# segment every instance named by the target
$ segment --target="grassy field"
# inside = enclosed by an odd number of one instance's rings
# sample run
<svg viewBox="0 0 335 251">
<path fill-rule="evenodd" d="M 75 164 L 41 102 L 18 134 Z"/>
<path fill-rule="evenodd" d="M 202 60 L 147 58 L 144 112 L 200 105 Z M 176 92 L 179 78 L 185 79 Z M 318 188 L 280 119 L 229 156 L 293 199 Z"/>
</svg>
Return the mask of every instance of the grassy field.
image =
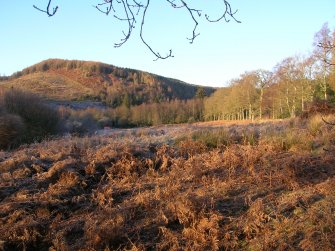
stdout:
<svg viewBox="0 0 335 251">
<path fill-rule="evenodd" d="M 334 144 L 335 128 L 323 122 L 320 114 L 304 119 L 300 119 L 254 123 L 214 123 L 174 125 L 156 127 L 118 130 L 114 129 L 101 130 L 96 135 L 88 137 L 64 137 L 22 147 L 10 152 L 0 151 L 0 249 L 9 250 L 335 250 L 335 154 Z M 334 122 L 335 116 L 329 115 L 324 119 Z"/>
</svg>

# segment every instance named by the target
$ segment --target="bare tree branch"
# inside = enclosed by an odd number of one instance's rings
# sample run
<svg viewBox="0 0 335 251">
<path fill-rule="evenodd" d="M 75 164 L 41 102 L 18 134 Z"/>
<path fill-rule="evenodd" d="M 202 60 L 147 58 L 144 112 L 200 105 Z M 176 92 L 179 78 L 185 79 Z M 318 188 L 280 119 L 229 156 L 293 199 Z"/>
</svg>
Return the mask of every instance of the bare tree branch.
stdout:
<svg viewBox="0 0 335 251">
<path fill-rule="evenodd" d="M 141 28 L 140 33 L 140 37 L 142 41 L 147 47 L 157 58 L 156 57 L 155 61 L 159 59 L 166 59 L 170 57 L 173 57 L 172 52 L 171 48 L 169 52 L 166 56 L 161 56 L 159 52 L 155 52 L 151 47 L 146 41 L 144 38 L 143 33 L 143 29 L 145 21 L 146 13 L 148 9 L 150 2 L 150 0 L 147 0 L 147 5 L 145 6 L 142 18 Z"/>
<path fill-rule="evenodd" d="M 114 47 L 120 47 L 128 41 L 131 36 L 136 23 L 139 19 L 141 21 L 140 28 L 140 37 L 143 44 L 154 54 L 156 58 L 155 60 L 173 57 L 171 50 L 164 56 L 154 50 L 144 36 L 144 27 L 146 15 L 150 5 L 150 0 L 146 0 L 145 4 L 138 0 L 103 0 L 103 1 L 94 6 L 93 7 L 103 14 L 108 15 L 112 13 L 114 18 L 122 22 L 125 22 L 127 26 L 127 31 L 122 30 L 123 37 L 119 42 L 114 44 Z M 200 34 L 197 30 L 199 25 L 199 21 L 202 16 L 202 10 L 191 7 L 185 0 L 165 0 L 175 9 L 184 9 L 193 20 L 194 26 L 191 37 L 187 38 L 190 41 L 191 45 Z M 239 23 L 241 23 L 235 17 L 237 10 L 233 11 L 230 4 L 227 0 L 223 0 L 224 6 L 222 15 L 216 19 L 210 19 L 207 14 L 203 15 L 208 22 L 218 22 L 223 20 L 229 23 L 231 19 Z M 52 0 L 48 0 L 48 3 L 45 9 L 42 9 L 33 5 L 34 8 L 46 14 L 50 17 L 55 15 L 58 9 L 57 5 L 51 12 L 50 8 Z"/>
<path fill-rule="evenodd" d="M 236 19 L 234 15 L 236 14 L 238 10 L 235 10 L 233 13 L 231 6 L 229 2 L 225 0 L 223 0 L 223 1 L 225 5 L 225 10 L 222 15 L 222 16 L 218 18 L 213 20 L 209 18 L 210 17 L 206 14 L 205 16 L 207 20 L 207 21 L 212 22 L 218 22 L 222 20 L 224 18 L 226 22 L 230 22 L 229 16 L 231 18 L 238 23 L 242 23 Z"/>
<path fill-rule="evenodd" d="M 45 10 L 44 10 L 40 8 L 35 5 L 33 5 L 34 8 L 42 12 L 47 14 L 50 17 L 54 16 L 56 13 L 59 7 L 58 6 L 54 7 L 52 11 L 50 11 L 50 7 L 51 3 L 52 0 L 49 0 L 48 4 Z"/>
<path fill-rule="evenodd" d="M 178 8 L 186 8 L 187 11 L 191 17 L 194 23 L 194 27 L 193 31 L 192 36 L 191 38 L 186 38 L 190 41 L 191 45 L 194 41 L 196 37 L 200 35 L 200 33 L 196 33 L 196 30 L 199 24 L 197 20 L 197 17 L 201 17 L 201 10 L 197 9 L 191 8 L 189 6 L 185 1 L 181 0 L 180 0 L 181 4 L 182 5 L 176 5 L 174 2 L 176 1 L 167 0 L 167 2 L 169 2 L 173 8 L 177 9 Z"/>
<path fill-rule="evenodd" d="M 335 51 L 335 44 L 333 44 L 329 41 L 325 42 L 321 42 L 317 44 L 318 47 L 323 49 L 324 50 L 325 50 L 326 55 L 330 54 L 334 49 Z M 328 60 L 329 59 L 324 58 L 323 61 L 327 64 L 331 66 L 334 66 L 335 64 Z"/>
</svg>

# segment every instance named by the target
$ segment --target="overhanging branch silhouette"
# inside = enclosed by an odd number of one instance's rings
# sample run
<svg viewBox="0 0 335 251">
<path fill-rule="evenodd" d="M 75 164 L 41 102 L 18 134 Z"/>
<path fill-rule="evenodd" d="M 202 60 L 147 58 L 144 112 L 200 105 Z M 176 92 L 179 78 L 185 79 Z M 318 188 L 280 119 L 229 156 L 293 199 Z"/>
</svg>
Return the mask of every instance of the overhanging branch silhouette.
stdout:
<svg viewBox="0 0 335 251">
<path fill-rule="evenodd" d="M 144 38 L 144 28 L 146 15 L 150 7 L 151 0 L 144 0 L 145 2 L 134 0 L 103 0 L 103 1 L 92 6 L 100 12 L 106 15 L 111 15 L 116 19 L 122 22 L 126 23 L 127 29 L 126 31 L 122 30 L 123 36 L 119 42 L 115 43 L 113 47 L 120 47 L 128 41 L 132 34 L 136 23 L 140 20 L 140 38 L 143 44 L 154 54 L 156 58 L 155 60 L 173 57 L 172 49 L 164 56 L 154 50 L 149 42 Z M 191 0 L 188 1 L 184 0 L 165 0 L 173 9 L 185 9 L 186 13 L 190 16 L 194 24 L 194 26 L 191 37 L 186 38 L 190 41 L 191 45 L 200 34 L 197 30 L 199 25 L 199 22 L 203 15 L 203 10 L 195 8 L 190 4 Z M 215 19 L 211 19 L 208 14 L 204 14 L 206 22 L 219 22 L 223 20 L 226 22 L 230 22 L 230 20 L 234 20 L 235 22 L 240 23 L 235 17 L 237 10 L 233 11 L 230 3 L 226 0 L 222 0 L 223 4 L 222 15 Z M 46 8 L 41 8 L 34 5 L 32 6 L 37 10 L 46 14 L 50 17 L 54 16 L 60 8 L 58 6 L 51 8 L 52 0 L 48 0 Z"/>
</svg>

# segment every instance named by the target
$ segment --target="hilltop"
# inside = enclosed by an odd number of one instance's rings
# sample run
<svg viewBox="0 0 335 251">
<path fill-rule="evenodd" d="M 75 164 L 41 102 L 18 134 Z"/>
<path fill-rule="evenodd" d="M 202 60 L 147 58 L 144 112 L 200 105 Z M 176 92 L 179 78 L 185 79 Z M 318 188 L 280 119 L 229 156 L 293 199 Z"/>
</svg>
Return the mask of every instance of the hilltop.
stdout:
<svg viewBox="0 0 335 251">
<path fill-rule="evenodd" d="M 120 105 L 126 99 L 133 105 L 138 105 L 143 103 L 147 103 L 167 101 L 175 99 L 186 100 L 194 97 L 199 86 L 188 84 L 179 80 L 164 77 L 146 72 L 132 69 L 122 68 L 98 62 L 71 60 L 53 59 L 49 59 L 24 69 L 16 73 L 9 77 L 4 77 L 0 80 L 0 84 L 7 89 L 12 87 L 33 92 L 52 100 L 65 100 L 69 101 L 80 100 L 100 101 L 110 106 L 115 107 Z M 207 95 L 213 93 L 216 89 L 209 87 L 203 87 Z"/>
</svg>

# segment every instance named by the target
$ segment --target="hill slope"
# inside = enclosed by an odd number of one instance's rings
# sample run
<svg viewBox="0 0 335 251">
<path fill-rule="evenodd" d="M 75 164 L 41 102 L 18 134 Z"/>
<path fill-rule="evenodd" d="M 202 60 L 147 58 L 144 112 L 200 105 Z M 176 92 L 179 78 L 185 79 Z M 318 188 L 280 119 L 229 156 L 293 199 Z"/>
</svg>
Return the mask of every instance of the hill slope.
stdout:
<svg viewBox="0 0 335 251">
<path fill-rule="evenodd" d="M 3 87 L 8 88 L 13 87 L 31 91 L 54 100 L 92 100 L 101 101 L 112 106 L 119 106 L 126 98 L 134 105 L 143 103 L 147 103 L 177 99 L 189 99 L 195 96 L 198 86 L 188 84 L 184 82 L 136 70 L 122 68 L 97 62 L 67 60 L 55 59 L 50 59 L 34 65 L 14 74 L 8 78 L 4 78 L 0 83 Z M 216 89 L 209 87 L 204 87 L 206 95 L 211 94 Z"/>
</svg>

